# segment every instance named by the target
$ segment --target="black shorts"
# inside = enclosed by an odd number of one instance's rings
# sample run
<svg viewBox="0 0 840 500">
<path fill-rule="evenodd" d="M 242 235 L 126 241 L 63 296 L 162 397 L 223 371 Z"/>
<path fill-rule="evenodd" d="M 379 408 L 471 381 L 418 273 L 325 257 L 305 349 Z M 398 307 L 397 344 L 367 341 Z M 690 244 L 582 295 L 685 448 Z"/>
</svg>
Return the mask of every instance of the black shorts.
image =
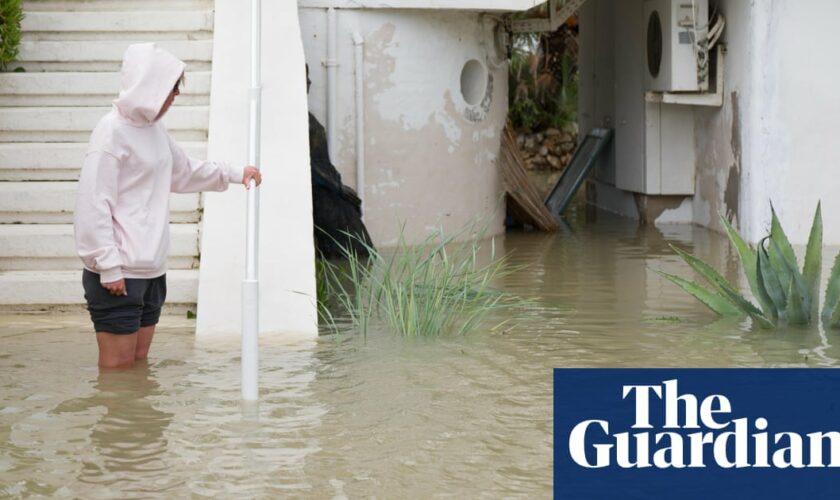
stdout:
<svg viewBox="0 0 840 500">
<path fill-rule="evenodd" d="M 166 295 L 166 275 L 150 279 L 125 279 L 127 296 L 113 296 L 107 289 L 101 286 L 99 274 L 84 269 L 83 276 L 83 284 L 87 306 L 96 332 L 106 332 L 118 334 L 131 334 L 143 327 L 157 324 L 159 319 Z"/>
</svg>

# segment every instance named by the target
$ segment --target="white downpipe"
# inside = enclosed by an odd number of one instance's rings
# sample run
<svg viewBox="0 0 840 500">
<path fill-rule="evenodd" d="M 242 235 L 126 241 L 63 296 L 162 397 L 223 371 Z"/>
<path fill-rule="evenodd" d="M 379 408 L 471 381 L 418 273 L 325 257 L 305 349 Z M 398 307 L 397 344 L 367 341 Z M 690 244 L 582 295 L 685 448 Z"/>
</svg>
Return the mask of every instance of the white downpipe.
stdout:
<svg viewBox="0 0 840 500">
<path fill-rule="evenodd" d="M 361 208 L 362 218 L 364 218 L 364 208 L 365 168 L 365 135 L 364 124 L 364 39 L 358 32 L 354 32 L 353 36 L 353 40 L 355 48 L 355 97 L 356 119 L 356 186 L 357 194 L 362 201 Z"/>
<path fill-rule="evenodd" d="M 338 65 L 337 56 L 338 47 L 337 32 L 337 14 L 334 8 L 327 9 L 327 55 L 325 63 L 327 71 L 327 104 L 326 108 L 327 116 L 327 141 L 329 153 L 334 160 L 337 154 L 336 143 L 336 130 L 337 124 L 336 120 L 337 108 L 336 102 L 337 96 L 337 69 Z"/>
<path fill-rule="evenodd" d="M 246 249 L 246 272 L 242 287 L 242 344 L 241 349 L 242 399 L 248 401 L 257 401 L 259 393 L 258 378 L 259 296 L 258 266 L 259 224 L 259 189 L 252 180 L 249 184 L 247 194 Z M 249 165 L 260 167 L 260 99 L 261 95 L 260 78 L 260 44 L 261 0 L 251 0 L 251 84 L 249 94 L 250 107 L 249 112 Z"/>
</svg>

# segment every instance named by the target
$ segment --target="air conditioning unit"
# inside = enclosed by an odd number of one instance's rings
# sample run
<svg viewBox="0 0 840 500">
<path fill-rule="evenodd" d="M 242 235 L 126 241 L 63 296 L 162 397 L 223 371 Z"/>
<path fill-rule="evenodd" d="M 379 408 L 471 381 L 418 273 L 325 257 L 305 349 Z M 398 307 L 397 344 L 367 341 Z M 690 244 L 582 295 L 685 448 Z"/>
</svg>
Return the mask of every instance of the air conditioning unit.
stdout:
<svg viewBox="0 0 840 500">
<path fill-rule="evenodd" d="M 708 0 L 644 0 L 644 11 L 646 22 L 646 88 L 651 91 L 670 92 L 704 92 L 708 90 L 709 64 L 707 37 L 708 33 Z"/>
</svg>

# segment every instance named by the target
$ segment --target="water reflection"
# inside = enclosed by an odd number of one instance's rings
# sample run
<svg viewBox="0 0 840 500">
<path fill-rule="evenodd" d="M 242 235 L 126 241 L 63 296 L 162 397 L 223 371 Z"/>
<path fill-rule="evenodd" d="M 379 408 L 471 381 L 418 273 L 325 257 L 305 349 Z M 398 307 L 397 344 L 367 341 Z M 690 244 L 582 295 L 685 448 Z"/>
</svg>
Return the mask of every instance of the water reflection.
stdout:
<svg viewBox="0 0 840 500">
<path fill-rule="evenodd" d="M 535 313 L 543 322 L 525 325 L 514 338 L 528 344 L 538 341 L 551 354 L 555 366 L 799 366 L 830 366 L 836 364 L 837 354 L 829 342 L 830 336 L 817 325 L 803 329 L 784 328 L 771 332 L 759 331 L 745 318 L 718 318 L 686 293 L 654 272 L 662 271 L 702 281 L 671 249 L 670 245 L 679 246 L 707 261 L 741 290 L 749 290 L 738 259 L 725 236 L 691 225 L 639 225 L 605 212 L 578 209 L 569 219 L 563 234 L 546 237 L 538 233 L 509 234 L 504 245 L 513 251 L 511 264 L 525 266 L 524 270 L 506 278 L 503 287 L 522 295 L 535 297 L 547 307 Z M 559 318 L 552 317 L 552 306 L 569 312 Z"/>
<path fill-rule="evenodd" d="M 90 438 L 91 453 L 84 459 L 77 480 L 82 483 L 107 487 L 125 497 L 149 495 L 151 482 L 165 490 L 170 484 L 160 484 L 160 477 L 167 468 L 164 457 L 168 444 L 164 431 L 171 422 L 173 414 L 155 408 L 154 398 L 161 396 L 160 387 L 152 370 L 147 363 L 140 363 L 130 370 L 100 372 L 94 385 L 95 393 L 89 397 L 67 400 L 52 410 L 55 415 L 78 413 L 86 413 L 95 408 L 105 409 L 102 415 L 92 428 Z M 176 478 L 168 478 L 168 483 L 177 482 Z"/>
</svg>

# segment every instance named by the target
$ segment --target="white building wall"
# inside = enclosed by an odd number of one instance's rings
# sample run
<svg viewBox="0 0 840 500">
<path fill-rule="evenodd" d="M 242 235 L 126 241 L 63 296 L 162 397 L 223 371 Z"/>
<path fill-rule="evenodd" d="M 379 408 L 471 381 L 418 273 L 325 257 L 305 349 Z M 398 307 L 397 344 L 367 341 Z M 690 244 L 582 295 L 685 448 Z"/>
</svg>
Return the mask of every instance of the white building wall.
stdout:
<svg viewBox="0 0 840 500">
<path fill-rule="evenodd" d="M 827 244 L 840 244 L 840 198 L 837 194 L 840 183 L 840 143 L 837 139 L 838 119 L 840 115 L 840 95 L 838 91 L 840 67 L 837 63 L 836 21 L 840 16 L 840 3 L 833 0 L 813 0 L 808 2 L 757 2 L 754 8 L 754 33 L 752 39 L 752 88 L 753 100 L 750 118 L 753 125 L 749 131 L 753 154 L 746 170 L 745 188 L 751 201 L 748 228 L 753 239 L 760 237 L 769 221 L 768 199 L 772 199 L 786 230 L 794 243 L 806 244 L 815 206 L 821 199 L 825 225 L 824 240 Z"/>
<path fill-rule="evenodd" d="M 695 216 L 698 223 L 718 228 L 715 214 L 720 210 L 735 215 L 750 240 L 756 241 L 766 234 L 770 218 L 769 201 L 773 203 L 793 244 L 806 244 L 816 202 L 822 201 L 825 244 L 840 245 L 840 200 L 835 193 L 840 184 L 837 173 L 840 162 L 840 147 L 835 137 L 836 118 L 840 113 L 840 98 L 836 91 L 840 67 L 832 62 L 837 58 L 834 44 L 830 43 L 834 19 L 840 15 L 840 3 L 829 0 L 817 0 L 806 3 L 784 2 L 748 2 L 725 0 L 718 6 L 728 20 L 724 38 L 728 46 L 725 103 L 721 110 L 697 111 L 698 192 L 702 195 L 695 198 Z"/>
<path fill-rule="evenodd" d="M 450 234 L 474 220 L 490 220 L 490 234 L 501 232 L 504 212 L 497 163 L 501 131 L 507 114 L 507 65 L 495 50 L 492 36 L 495 19 L 477 12 L 416 10 L 337 10 L 338 61 L 337 96 L 337 150 L 329 152 L 345 183 L 355 188 L 355 91 L 352 34 L 357 31 L 364 39 L 365 110 L 365 222 L 377 246 L 396 245 L 402 224 L 409 244 L 421 241 L 438 225 Z M 310 111 L 326 126 L 326 78 L 327 10 L 320 8 L 300 8 L 302 36 L 312 84 L 309 99 Z M 486 67 L 486 90 L 480 103 L 470 106 L 461 94 L 461 74 L 465 64 L 473 58 Z"/>
</svg>

